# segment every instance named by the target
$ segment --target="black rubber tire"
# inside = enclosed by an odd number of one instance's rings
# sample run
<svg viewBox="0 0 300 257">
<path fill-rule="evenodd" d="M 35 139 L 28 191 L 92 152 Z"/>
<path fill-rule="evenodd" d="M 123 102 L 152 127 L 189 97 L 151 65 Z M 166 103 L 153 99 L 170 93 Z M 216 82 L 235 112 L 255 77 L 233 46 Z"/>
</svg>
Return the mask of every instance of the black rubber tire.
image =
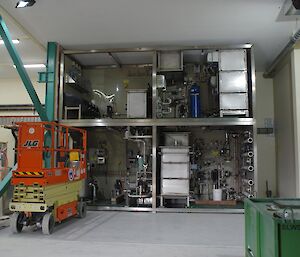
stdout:
<svg viewBox="0 0 300 257">
<path fill-rule="evenodd" d="M 49 213 L 47 213 L 43 216 L 42 223 L 42 232 L 44 235 L 48 235 L 52 234 L 53 230 L 54 230 L 55 222 L 53 215 L 54 214 L 47 212 Z"/>
<path fill-rule="evenodd" d="M 19 233 L 21 232 L 23 228 L 23 224 L 19 222 L 21 221 L 22 221 L 22 220 L 24 216 L 24 214 L 19 212 L 15 212 L 11 215 L 10 220 L 10 227 L 12 232 L 15 233 Z"/>
<path fill-rule="evenodd" d="M 79 202 L 78 203 L 78 208 L 77 206 L 78 216 L 80 218 L 85 218 L 87 213 L 87 206 L 86 202 L 81 201 Z"/>
</svg>

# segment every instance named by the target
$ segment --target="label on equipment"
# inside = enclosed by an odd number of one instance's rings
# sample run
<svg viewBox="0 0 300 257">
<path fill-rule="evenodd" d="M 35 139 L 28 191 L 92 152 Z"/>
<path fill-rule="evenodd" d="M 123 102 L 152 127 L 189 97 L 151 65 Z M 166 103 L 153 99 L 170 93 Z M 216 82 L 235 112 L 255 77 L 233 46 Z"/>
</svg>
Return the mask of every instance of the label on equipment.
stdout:
<svg viewBox="0 0 300 257">
<path fill-rule="evenodd" d="M 62 175 L 62 171 L 60 170 L 55 170 L 55 176 L 61 176 Z"/>
<path fill-rule="evenodd" d="M 38 147 L 39 143 L 39 140 L 27 140 L 23 145 L 23 147 L 28 147 L 29 148 L 34 147 Z"/>
<path fill-rule="evenodd" d="M 69 181 L 73 181 L 75 176 L 74 171 L 71 169 L 69 169 L 68 174 Z"/>
</svg>

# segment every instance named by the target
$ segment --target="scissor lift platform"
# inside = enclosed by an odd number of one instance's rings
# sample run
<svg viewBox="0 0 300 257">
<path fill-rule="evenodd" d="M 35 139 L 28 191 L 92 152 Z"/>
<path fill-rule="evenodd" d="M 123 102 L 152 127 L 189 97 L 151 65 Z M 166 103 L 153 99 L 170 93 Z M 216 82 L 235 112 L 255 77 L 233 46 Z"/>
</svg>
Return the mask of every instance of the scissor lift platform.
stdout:
<svg viewBox="0 0 300 257">
<path fill-rule="evenodd" d="M 80 193 L 83 186 L 83 182 L 86 177 L 86 131 L 81 129 L 64 126 L 53 122 L 26 122 L 17 124 L 19 128 L 19 137 L 17 150 L 18 168 L 13 172 L 12 183 L 14 187 L 13 198 L 9 206 L 10 210 L 14 212 L 11 218 L 11 228 L 13 232 L 17 233 L 21 232 L 24 226 L 36 225 L 42 228 L 43 234 L 52 234 L 55 223 L 60 222 L 72 216 L 85 217 L 86 213 L 86 203 L 81 200 Z"/>
</svg>

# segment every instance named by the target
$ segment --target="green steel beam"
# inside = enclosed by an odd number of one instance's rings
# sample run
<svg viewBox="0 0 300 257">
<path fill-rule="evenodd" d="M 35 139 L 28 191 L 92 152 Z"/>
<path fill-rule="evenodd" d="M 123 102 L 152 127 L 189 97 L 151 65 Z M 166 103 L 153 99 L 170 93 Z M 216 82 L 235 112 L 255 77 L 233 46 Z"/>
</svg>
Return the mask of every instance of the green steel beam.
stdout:
<svg viewBox="0 0 300 257">
<path fill-rule="evenodd" d="M 57 43 L 53 42 L 48 42 L 47 53 L 47 70 L 45 76 L 46 74 L 46 94 L 45 105 L 47 117 L 48 117 L 50 122 L 55 120 L 55 110 L 56 112 L 55 105 L 56 90 L 57 60 Z M 52 141 L 52 136 L 50 132 L 48 131 L 45 135 L 44 142 L 45 140 L 45 146 L 50 147 L 51 147 Z M 51 158 L 47 156 L 45 156 L 45 167 L 50 169 L 51 165 Z"/>
<path fill-rule="evenodd" d="M 0 15 L 0 35 L 10 55 L 22 81 L 33 103 L 35 108 L 39 115 L 42 121 L 49 121 L 49 119 L 45 110 L 42 105 L 29 77 L 17 52 L 15 47 L 13 43 L 8 29 L 4 21 Z"/>
<path fill-rule="evenodd" d="M 47 62 L 46 83 L 46 98 L 45 100 L 46 112 L 50 122 L 55 120 L 55 106 L 56 86 L 56 82 L 57 62 L 57 52 L 58 46 L 57 48 L 57 43 L 53 42 L 48 42 L 47 55 Z"/>
</svg>

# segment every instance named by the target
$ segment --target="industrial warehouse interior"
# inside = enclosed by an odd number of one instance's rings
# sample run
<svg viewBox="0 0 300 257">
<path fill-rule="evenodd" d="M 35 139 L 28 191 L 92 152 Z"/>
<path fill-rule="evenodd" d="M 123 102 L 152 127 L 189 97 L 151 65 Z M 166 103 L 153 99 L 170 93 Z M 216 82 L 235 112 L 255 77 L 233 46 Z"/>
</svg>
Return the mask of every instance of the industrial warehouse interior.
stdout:
<svg viewBox="0 0 300 257">
<path fill-rule="evenodd" d="M 18 257 L 23 256 L 78 256 L 133 257 L 138 256 L 191 257 L 300 257 L 300 21 L 300 0 L 185 0 L 122 0 L 0 0 L 0 256 Z"/>
</svg>

